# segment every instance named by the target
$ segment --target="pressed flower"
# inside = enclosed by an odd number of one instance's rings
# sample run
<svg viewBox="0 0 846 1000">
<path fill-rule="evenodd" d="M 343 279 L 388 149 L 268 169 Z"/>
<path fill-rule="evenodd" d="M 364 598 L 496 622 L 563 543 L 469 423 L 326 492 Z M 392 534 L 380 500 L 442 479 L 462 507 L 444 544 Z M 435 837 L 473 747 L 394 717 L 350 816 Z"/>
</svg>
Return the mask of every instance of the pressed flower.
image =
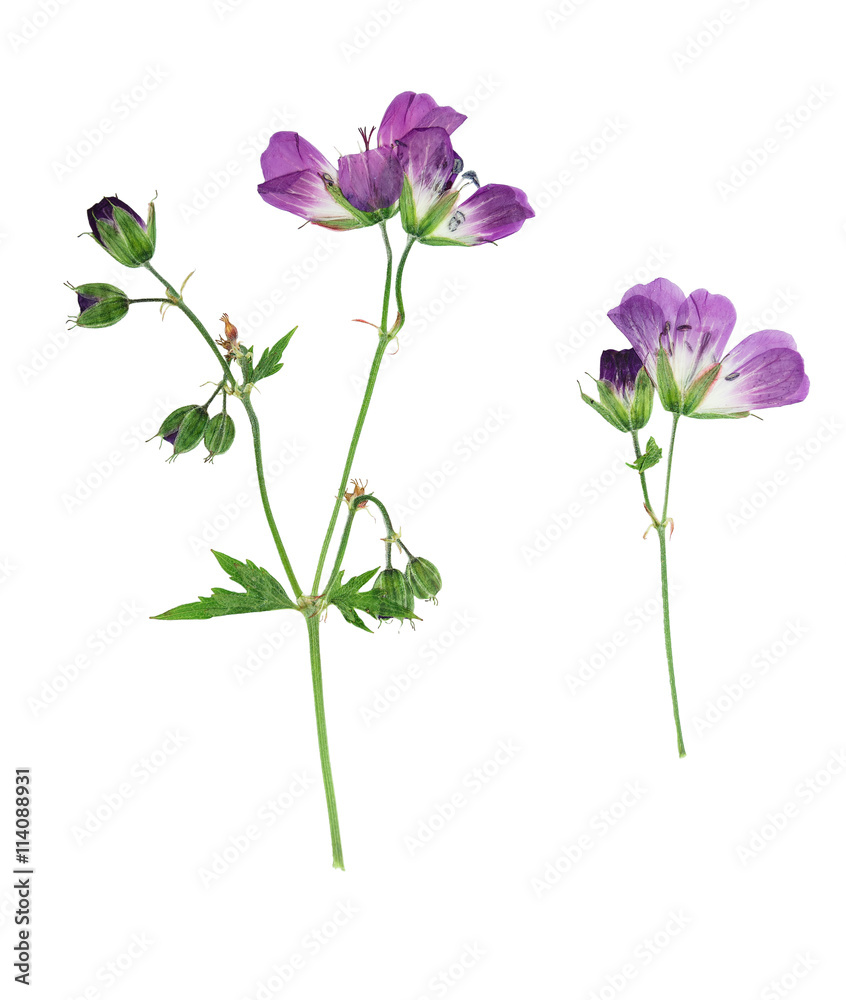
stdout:
<svg viewBox="0 0 846 1000">
<path fill-rule="evenodd" d="M 809 383 L 802 358 L 791 335 L 778 331 L 760 331 L 745 338 L 724 357 L 723 351 L 736 323 L 736 312 L 728 298 L 700 289 L 687 296 L 673 283 L 660 277 L 647 285 L 636 285 L 624 294 L 621 304 L 607 314 L 631 343 L 658 390 L 663 406 L 673 412 L 700 418 L 745 417 L 751 410 L 800 402 L 808 395 Z"/>
<path fill-rule="evenodd" d="M 156 240 L 155 211 L 153 201 L 149 203 L 146 222 L 128 205 L 116 197 L 105 197 L 89 209 L 87 214 L 93 238 L 118 262 L 129 267 L 138 267 L 150 260 L 154 255 Z"/>
<path fill-rule="evenodd" d="M 394 153 L 389 148 L 382 147 L 344 156 L 339 160 L 338 181 L 342 193 L 353 207 L 364 213 L 379 213 L 386 209 L 393 209 L 390 214 L 395 214 L 403 183 L 403 171 Z"/>
<path fill-rule="evenodd" d="M 620 431 L 629 432 L 643 428 L 651 416 L 654 392 L 652 384 L 635 349 L 602 351 L 600 362 L 600 376 L 597 382 L 598 402 L 581 392 L 582 399 Z"/>
</svg>

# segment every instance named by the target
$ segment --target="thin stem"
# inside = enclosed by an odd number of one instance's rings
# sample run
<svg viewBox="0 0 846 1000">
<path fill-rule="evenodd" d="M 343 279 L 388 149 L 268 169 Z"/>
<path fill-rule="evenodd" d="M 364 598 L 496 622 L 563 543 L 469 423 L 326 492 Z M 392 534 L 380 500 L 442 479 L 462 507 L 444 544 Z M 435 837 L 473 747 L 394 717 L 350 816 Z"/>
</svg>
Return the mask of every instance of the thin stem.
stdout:
<svg viewBox="0 0 846 1000">
<path fill-rule="evenodd" d="M 166 303 L 173 304 L 171 299 L 163 298 L 143 297 L 145 298 L 136 298 L 127 300 L 130 304 L 145 303 Z"/>
<path fill-rule="evenodd" d="M 254 446 L 256 470 L 263 508 L 275 545 L 296 598 L 302 596 L 302 589 L 297 580 L 280 535 L 270 505 L 264 475 L 258 419 L 247 394 L 243 394 L 241 398 L 250 420 Z M 184 302 L 180 293 L 148 263 L 144 265 L 165 287 L 170 297 L 161 301 L 167 302 L 179 308 L 189 319 L 207 342 L 217 358 L 223 370 L 226 379 L 233 387 L 237 387 L 237 383 L 226 360 L 208 331 L 200 320 Z"/>
<path fill-rule="evenodd" d="M 299 598 L 303 592 L 299 584 L 279 533 L 270 505 L 266 485 L 263 467 L 259 424 L 257 416 L 248 395 L 244 394 L 241 398 L 250 422 L 254 444 L 255 462 L 258 482 L 262 503 L 267 521 L 279 555 L 294 593 L 295 598 Z"/>
<path fill-rule="evenodd" d="M 148 263 L 144 264 L 146 269 L 164 285 L 170 296 L 166 301 L 180 309 L 194 325 L 209 345 L 215 356 L 220 364 L 226 379 L 231 385 L 236 386 L 236 381 L 225 359 L 219 350 L 214 340 L 200 320 L 184 302 L 180 293 Z"/>
<path fill-rule="evenodd" d="M 398 312 L 397 320 L 393 329 L 392 333 L 396 334 L 404 324 L 405 320 L 405 313 L 402 292 L 402 282 L 403 274 L 406 262 L 411 249 L 417 237 L 409 235 L 397 269 L 395 289 L 395 294 Z"/>
<path fill-rule="evenodd" d="M 387 231 L 386 223 L 383 220 L 380 225 L 386 250 L 387 260 L 386 276 L 383 297 L 383 305 L 380 329 L 383 333 L 387 331 L 387 320 L 390 300 L 393 254 Z"/>
<path fill-rule="evenodd" d="M 639 474 L 644 500 L 644 505 L 654 524 L 657 524 L 657 519 L 655 515 L 649 498 L 647 485 L 645 476 L 645 472 L 641 470 Z M 632 436 L 636 458 L 639 460 L 642 456 L 641 448 L 640 450 L 638 431 L 632 430 Z"/>
<path fill-rule="evenodd" d="M 333 867 L 344 869 L 343 855 L 328 745 L 326 726 L 319 639 L 319 616 L 306 617 L 314 695 L 315 710 L 321 765 L 330 825 L 333 856 Z"/>
<path fill-rule="evenodd" d="M 667 516 L 670 481 L 676 432 L 680 414 L 674 413 L 670 444 L 668 451 L 664 501 L 661 522 L 657 527 L 659 538 L 661 573 L 664 636 L 675 725 L 676 729 L 679 758 L 686 757 L 681 726 L 674 670 L 670 627 L 669 604 L 669 593 L 667 567 L 666 536 Z"/>
</svg>

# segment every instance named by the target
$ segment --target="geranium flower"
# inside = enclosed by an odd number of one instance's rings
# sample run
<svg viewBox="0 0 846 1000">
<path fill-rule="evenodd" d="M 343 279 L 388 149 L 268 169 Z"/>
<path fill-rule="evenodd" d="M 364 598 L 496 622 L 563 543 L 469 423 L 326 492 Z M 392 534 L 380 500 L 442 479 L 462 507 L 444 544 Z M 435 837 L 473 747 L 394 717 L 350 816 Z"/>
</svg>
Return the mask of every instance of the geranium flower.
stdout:
<svg viewBox="0 0 846 1000">
<path fill-rule="evenodd" d="M 749 335 L 723 357 L 723 351 L 736 323 L 736 311 L 728 299 L 701 289 L 686 297 L 679 287 L 662 277 L 646 285 L 637 285 L 627 291 L 620 304 L 607 314 L 630 342 L 656 386 L 665 409 L 697 418 L 746 417 L 750 410 L 792 404 L 806 399 L 810 383 L 804 371 L 804 362 L 791 335 L 770 329 Z"/>
<path fill-rule="evenodd" d="M 459 205 L 460 189 L 452 186 L 463 169 L 462 159 L 455 152 L 446 128 L 431 126 L 412 130 L 396 143 L 397 155 L 406 175 L 400 205 L 403 228 L 424 244 L 472 246 L 495 241 L 518 231 L 525 220 L 534 216 L 525 193 L 518 188 L 492 183 L 479 188 L 475 173 L 469 172 L 463 175 L 478 188 L 468 199 Z"/>
<path fill-rule="evenodd" d="M 449 107 L 439 107 L 430 95 L 404 92 L 393 99 L 384 114 L 377 136 L 378 147 L 369 149 L 372 131 L 360 130 L 365 144 L 365 151 L 341 157 L 337 169 L 312 145 L 295 132 L 274 133 L 260 160 L 265 181 L 257 188 L 261 197 L 270 204 L 326 228 L 344 230 L 369 226 L 389 218 L 396 213 L 403 183 L 403 173 L 393 145 L 412 129 L 434 125 L 453 131 L 467 118 Z"/>
</svg>

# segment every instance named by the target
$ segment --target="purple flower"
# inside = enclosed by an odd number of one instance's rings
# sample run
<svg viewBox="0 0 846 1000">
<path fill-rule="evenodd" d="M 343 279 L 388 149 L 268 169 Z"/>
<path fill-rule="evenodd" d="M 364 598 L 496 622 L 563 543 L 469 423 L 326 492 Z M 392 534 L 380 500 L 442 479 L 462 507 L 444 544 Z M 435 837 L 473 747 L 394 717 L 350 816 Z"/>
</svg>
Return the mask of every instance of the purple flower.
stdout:
<svg viewBox="0 0 846 1000">
<path fill-rule="evenodd" d="M 458 207 L 460 188 L 453 188 L 454 182 L 463 169 L 463 161 L 454 151 L 447 129 L 438 125 L 413 129 L 395 144 L 399 161 L 402 166 L 406 180 L 400 207 L 404 230 L 424 244 L 472 246 L 501 239 L 519 230 L 526 219 L 535 216 L 523 191 L 504 185 L 489 185 L 479 188 L 474 172 L 463 174 L 479 189 Z"/>
<path fill-rule="evenodd" d="M 608 382 L 618 396 L 625 401 L 630 401 L 634 394 L 635 384 L 638 374 L 643 367 L 642 363 L 635 350 L 631 348 L 620 351 L 609 349 L 602 352 L 600 360 L 600 380 Z"/>
<path fill-rule="evenodd" d="M 723 357 L 723 351 L 736 323 L 736 312 L 729 299 L 700 289 L 687 296 L 675 285 L 662 277 L 646 285 L 637 285 L 627 291 L 620 304 L 607 314 L 632 344 L 657 389 L 665 409 L 695 417 L 745 417 L 751 410 L 800 402 L 808 395 L 809 385 L 802 358 L 791 335 L 778 331 L 761 331 L 748 336 Z"/>
<path fill-rule="evenodd" d="M 353 207 L 364 213 L 374 213 L 394 205 L 399 199 L 403 183 L 403 171 L 394 153 L 385 146 L 355 154 L 342 156 L 339 162 L 338 182 L 342 192 Z"/>
<path fill-rule="evenodd" d="M 274 133 L 260 160 L 265 181 L 258 186 L 258 192 L 269 204 L 326 228 L 344 230 L 365 227 L 390 218 L 396 211 L 403 183 L 403 172 L 396 155 L 399 142 L 411 129 L 437 126 L 451 132 L 466 118 L 451 108 L 438 106 L 430 95 L 406 92 L 395 97 L 384 114 L 378 133 L 378 147 L 369 149 L 370 132 L 361 131 L 366 146 L 365 151 L 341 157 L 337 169 L 313 146 L 295 132 Z"/>
</svg>

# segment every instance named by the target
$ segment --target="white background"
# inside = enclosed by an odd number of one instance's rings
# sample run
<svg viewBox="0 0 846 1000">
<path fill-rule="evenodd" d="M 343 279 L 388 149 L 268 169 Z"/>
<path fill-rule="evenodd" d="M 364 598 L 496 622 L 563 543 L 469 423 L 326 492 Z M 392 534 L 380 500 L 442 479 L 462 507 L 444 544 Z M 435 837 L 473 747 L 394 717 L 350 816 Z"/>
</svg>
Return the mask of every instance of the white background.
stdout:
<svg viewBox="0 0 846 1000">
<path fill-rule="evenodd" d="M 843 994 L 843 852 L 842 459 L 844 204 L 842 17 L 834 3 L 629 3 L 601 0 L 521 7 L 435 2 L 276 4 L 269 2 L 17 2 L 4 6 L 4 194 L 1 219 L 6 353 L 2 562 L 4 612 L 2 973 L 13 996 L 12 768 L 33 768 L 35 870 L 32 995 L 45 998 L 266 997 L 543 997 L 830 998 Z M 328 154 L 355 151 L 358 125 L 377 125 L 390 98 L 411 88 L 468 112 L 454 145 L 482 180 L 524 187 L 538 215 L 496 248 L 414 248 L 406 271 L 407 337 L 380 380 L 354 470 L 390 507 L 411 549 L 441 567 L 445 590 L 414 631 L 391 624 L 368 636 L 331 615 L 322 631 L 329 733 L 348 871 L 332 870 L 303 623 L 292 613 L 181 624 L 146 618 L 226 583 L 209 547 L 279 570 L 255 492 L 245 415 L 231 453 L 206 466 L 200 449 L 170 466 L 149 437 L 166 410 L 203 399 L 217 366 L 184 317 L 139 304 L 122 324 L 103 331 L 65 330 L 76 300 L 61 282 L 112 281 L 136 296 L 159 294 L 149 274 L 122 270 L 83 233 L 87 207 L 114 192 L 141 211 L 158 190 L 158 268 L 176 285 L 194 268 L 185 297 L 217 335 L 224 309 L 259 350 L 299 323 L 283 372 L 256 392 L 277 515 L 300 578 L 311 579 L 375 339 L 356 317 L 378 321 L 383 261 L 378 229 L 340 235 L 306 226 L 260 201 L 258 154 L 271 130 L 296 129 Z M 677 760 L 657 603 L 658 559 L 623 436 L 591 414 L 576 392 L 604 348 L 628 346 L 603 314 L 632 282 L 658 277 L 728 295 L 738 308 L 738 335 L 773 327 L 795 335 L 812 381 L 807 402 L 743 421 L 683 421 L 678 435 L 670 558 L 679 692 L 689 757 Z M 352 574 L 381 560 L 380 524 L 360 517 L 345 565 Z M 670 419 L 658 408 L 648 431 L 666 446 Z M 447 823 L 437 817 L 456 792 L 466 802 Z M 278 822 L 267 825 L 269 799 L 281 803 Z"/>
</svg>

